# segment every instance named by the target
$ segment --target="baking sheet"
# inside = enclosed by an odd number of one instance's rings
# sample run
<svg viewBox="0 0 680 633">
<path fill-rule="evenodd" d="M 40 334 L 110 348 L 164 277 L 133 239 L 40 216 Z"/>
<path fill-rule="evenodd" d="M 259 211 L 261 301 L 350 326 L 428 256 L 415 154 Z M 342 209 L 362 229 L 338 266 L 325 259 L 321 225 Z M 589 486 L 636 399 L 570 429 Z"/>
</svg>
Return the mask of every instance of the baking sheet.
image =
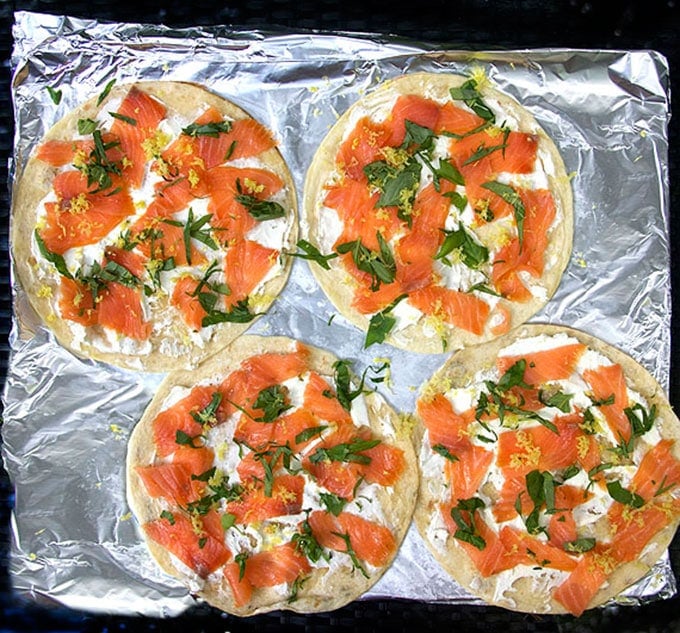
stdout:
<svg viewBox="0 0 680 633">
<path fill-rule="evenodd" d="M 462 51 L 368 34 L 269 33 L 205 27 L 179 30 L 147 25 L 105 23 L 22 11 L 16 14 L 12 63 L 16 134 L 11 176 L 16 177 L 43 133 L 75 105 L 99 91 L 112 78 L 119 83 L 147 79 L 196 81 L 229 98 L 276 132 L 280 150 L 292 171 L 300 200 L 305 175 L 317 145 L 334 122 L 355 100 L 388 78 L 411 71 L 468 73 L 479 66 L 498 87 L 525 105 L 557 144 L 572 177 L 575 205 L 574 253 L 555 297 L 533 320 L 576 326 L 627 351 L 668 388 L 670 348 L 670 281 L 669 268 L 667 130 L 669 115 L 668 65 L 663 56 L 653 51 L 544 50 Z M 161 573 L 147 552 L 125 500 L 124 469 L 127 438 L 163 376 L 136 373 L 77 358 L 60 347 L 32 313 L 23 291 L 13 281 L 14 319 L 10 341 L 11 355 L 4 393 L 3 460 L 16 491 L 10 571 L 15 592 L 44 602 L 55 601 L 81 610 L 173 616 L 194 603 L 183 586 Z M 339 316 L 318 287 L 305 260 L 295 260 L 288 285 L 268 314 L 250 328 L 249 333 L 290 335 L 354 361 L 357 373 L 380 357 L 391 360 L 391 381 L 378 389 L 398 411 L 413 412 L 418 386 L 444 361 L 445 356 L 414 354 L 380 344 L 363 351 L 363 334 Z M 413 526 L 393 566 L 364 598 L 401 598 L 432 602 L 479 603 L 439 570 Z M 677 588 L 666 556 L 647 577 L 617 601 L 625 603 L 672 596 Z M 57 107 L 50 98 L 46 86 L 62 89 L 62 100 Z"/>
</svg>

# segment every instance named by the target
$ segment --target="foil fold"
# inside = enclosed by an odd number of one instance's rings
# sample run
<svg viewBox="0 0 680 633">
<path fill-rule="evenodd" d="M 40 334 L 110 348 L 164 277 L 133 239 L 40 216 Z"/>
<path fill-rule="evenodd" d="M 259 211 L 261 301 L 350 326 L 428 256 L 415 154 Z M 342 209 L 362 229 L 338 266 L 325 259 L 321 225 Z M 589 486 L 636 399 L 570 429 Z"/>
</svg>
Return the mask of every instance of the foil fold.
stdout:
<svg viewBox="0 0 680 633">
<path fill-rule="evenodd" d="M 55 121 L 110 81 L 167 80 L 196 82 L 233 101 L 273 130 L 293 176 L 300 201 L 306 172 L 319 142 L 335 121 L 351 104 L 386 78 L 417 71 L 466 73 L 481 67 L 495 85 L 525 106 L 554 140 L 573 178 L 575 229 L 572 258 L 554 298 L 531 321 L 558 323 L 580 328 L 628 352 L 668 389 L 670 354 L 670 312 L 668 144 L 669 84 L 667 60 L 655 51 L 550 50 L 462 51 L 376 34 L 235 31 L 222 26 L 175 29 L 151 25 L 110 23 L 21 11 L 15 15 L 12 63 L 16 134 L 10 179 L 17 179 L 31 151 Z M 159 569 L 147 551 L 125 499 L 125 459 L 127 439 L 163 376 L 131 372 L 78 358 L 61 348 L 33 313 L 21 288 L 13 281 L 14 318 L 10 341 L 11 357 L 3 396 L 2 457 L 17 494 L 12 514 L 11 579 L 18 595 L 45 603 L 56 602 L 87 611 L 164 616 L 177 615 L 195 602 L 186 589 Z M 421 355 L 379 344 L 363 351 L 363 334 L 338 315 L 312 277 L 307 262 L 296 260 L 287 286 L 264 318 L 251 326 L 250 333 L 292 336 L 352 360 L 358 373 L 378 359 L 390 361 L 391 378 L 378 389 L 397 411 L 414 412 L 418 387 L 445 361 L 445 354 Z M 363 599 L 396 598 L 441 603 L 480 604 L 440 570 L 412 525 L 395 563 Z M 623 605 L 670 597 L 676 590 L 675 579 L 666 555 L 645 578 L 615 600 Z M 62 90 L 60 105 L 53 104 L 47 86 Z"/>
</svg>

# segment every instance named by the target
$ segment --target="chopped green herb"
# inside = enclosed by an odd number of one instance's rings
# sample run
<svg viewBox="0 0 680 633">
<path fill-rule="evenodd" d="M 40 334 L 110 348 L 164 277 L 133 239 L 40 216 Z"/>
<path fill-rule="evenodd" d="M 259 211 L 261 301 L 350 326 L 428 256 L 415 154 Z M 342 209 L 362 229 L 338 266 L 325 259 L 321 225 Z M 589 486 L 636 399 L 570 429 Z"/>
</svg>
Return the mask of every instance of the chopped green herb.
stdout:
<svg viewBox="0 0 680 633">
<path fill-rule="evenodd" d="M 421 165 L 416 159 L 409 159 L 402 167 L 395 167 L 384 161 L 377 161 L 370 163 L 364 167 L 364 171 L 371 185 L 380 190 L 381 194 L 375 206 L 380 208 L 393 206 L 397 207 L 397 216 L 411 227 L 412 217 L 412 206 L 420 183 Z"/>
<path fill-rule="evenodd" d="M 48 249 L 44 241 L 40 235 L 37 229 L 35 229 L 34 236 L 40 252 L 45 259 L 54 266 L 58 273 L 69 279 L 74 279 L 74 276 L 70 272 L 63 256 L 53 252 Z"/>
<path fill-rule="evenodd" d="M 187 446 L 194 448 L 202 448 L 204 445 L 203 441 L 204 437 L 200 434 L 192 436 L 183 431 L 178 428 L 175 435 L 175 442 L 180 445 Z M 200 441 L 197 446 L 196 440 Z"/>
<path fill-rule="evenodd" d="M 493 123 L 495 120 L 495 116 L 489 107 L 483 101 L 481 95 L 478 90 L 476 80 L 470 79 L 458 87 L 451 88 L 449 92 L 452 99 L 464 102 L 473 112 L 486 121 Z"/>
<path fill-rule="evenodd" d="M 356 440 L 339 444 L 326 448 L 322 447 L 318 448 L 309 458 L 311 463 L 330 462 L 340 462 L 364 464 L 370 464 L 371 458 L 362 452 L 376 446 L 381 443 L 379 439 L 364 440 L 365 439 L 356 439 Z"/>
<path fill-rule="evenodd" d="M 77 122 L 78 133 L 82 135 L 88 135 L 93 133 L 97 128 L 97 122 L 91 119 L 79 119 Z"/>
<path fill-rule="evenodd" d="M 551 395 L 547 395 L 546 392 L 541 390 L 539 393 L 539 401 L 547 406 L 554 407 L 565 413 L 570 412 L 570 401 L 574 394 L 567 394 L 558 391 Z"/>
<path fill-rule="evenodd" d="M 258 422 L 268 423 L 272 422 L 276 419 L 285 411 L 292 407 L 288 398 L 288 389 L 279 385 L 274 385 L 260 390 L 253 406 L 254 409 L 260 409 L 264 413 L 259 417 L 253 419 Z"/>
<path fill-rule="evenodd" d="M 160 515 L 160 518 L 165 519 L 171 524 L 169 525 L 174 525 L 175 523 L 175 519 L 174 515 L 170 512 L 166 510 L 163 510 Z"/>
<path fill-rule="evenodd" d="M 219 122 L 211 122 L 203 124 L 193 123 L 182 129 L 182 134 L 193 137 L 206 136 L 216 138 L 222 133 L 227 133 L 231 131 L 232 125 L 230 121 L 223 121 Z"/>
<path fill-rule="evenodd" d="M 505 150 L 507 144 L 503 143 L 498 145 L 488 146 L 482 144 L 463 162 L 463 166 L 475 163 L 493 153 L 500 150 Z M 483 187 L 486 185 L 482 185 Z"/>
<path fill-rule="evenodd" d="M 615 500 L 621 503 L 635 508 L 639 508 L 643 506 L 645 502 L 643 498 L 638 494 L 623 488 L 621 484 L 617 479 L 611 482 L 607 482 L 607 489 L 610 496 Z"/>
<path fill-rule="evenodd" d="M 210 403 L 201 410 L 196 412 L 192 411 L 191 414 L 192 418 L 198 423 L 204 426 L 208 425 L 213 426 L 217 424 L 216 413 L 222 400 L 222 393 L 215 391 L 212 395 Z"/>
<path fill-rule="evenodd" d="M 47 90 L 50 97 L 54 104 L 58 106 L 61 101 L 62 93 L 61 89 L 55 89 L 47 85 Z"/>
<path fill-rule="evenodd" d="M 322 254 L 315 246 L 306 240 L 302 239 L 297 242 L 296 246 L 304 252 L 300 253 L 289 253 L 289 255 L 300 258 L 313 261 L 326 270 L 330 270 L 330 266 L 327 261 L 338 257 L 338 253 L 333 252 L 327 255 Z"/>
<path fill-rule="evenodd" d="M 591 537 L 583 537 L 572 541 L 564 543 L 563 549 L 567 552 L 581 554 L 591 550 L 595 547 L 596 543 L 596 539 Z"/>
<path fill-rule="evenodd" d="M 300 444 L 305 442 L 313 438 L 322 434 L 328 427 L 327 425 L 319 425 L 321 426 L 311 427 L 306 429 L 302 431 L 295 436 L 295 443 Z"/>
<path fill-rule="evenodd" d="M 301 531 L 294 534 L 291 540 L 295 547 L 313 563 L 317 562 L 322 558 L 327 561 L 329 560 L 329 555 L 318 542 L 313 533 L 307 518 L 301 522 Z"/>
<path fill-rule="evenodd" d="M 624 413 L 631 425 L 632 433 L 635 437 L 639 437 L 649 431 L 653 426 L 656 416 L 656 406 L 654 403 L 648 412 L 640 403 L 636 403 L 631 407 L 624 408 Z M 636 412 L 641 412 L 639 417 Z"/>
<path fill-rule="evenodd" d="M 484 263 L 488 261 L 489 253 L 488 249 L 477 241 L 461 224 L 458 229 L 452 230 L 441 229 L 445 236 L 445 238 L 434 258 L 441 260 L 446 264 L 452 265 L 446 257 L 454 251 L 458 252 L 463 263 L 469 268 L 476 269 Z"/>
<path fill-rule="evenodd" d="M 341 254 L 351 253 L 354 262 L 358 269 L 371 275 L 371 291 L 376 292 L 382 283 L 390 283 L 395 280 L 396 270 L 396 263 L 389 246 L 380 233 L 378 231 L 376 234 L 379 245 L 379 252 L 372 251 L 362 244 L 361 240 L 357 240 L 340 244 L 336 247 L 336 251 Z"/>
<path fill-rule="evenodd" d="M 103 90 L 98 97 L 96 105 L 99 106 L 109 94 L 112 88 L 116 82 L 115 78 L 108 82 Z"/>
<path fill-rule="evenodd" d="M 451 509 L 450 514 L 457 526 L 457 530 L 454 534 L 454 538 L 469 543 L 480 550 L 484 550 L 486 546 L 486 541 L 477 531 L 474 519 L 474 514 L 477 510 L 485 507 L 484 502 L 479 498 L 473 497 L 468 499 L 460 499 L 457 505 Z"/>
<path fill-rule="evenodd" d="M 331 493 L 325 493 L 321 492 L 320 497 L 321 501 L 330 513 L 337 517 L 341 513 L 345 506 L 348 500 Z"/>
<path fill-rule="evenodd" d="M 111 116 L 116 119 L 120 120 L 133 126 L 137 126 L 137 122 L 134 118 L 121 114 L 117 112 L 109 112 L 110 116 Z"/>
<path fill-rule="evenodd" d="M 448 448 L 441 444 L 436 444 L 432 446 L 432 450 L 446 459 L 452 462 L 456 462 L 460 460 L 456 455 L 452 454 Z"/>
<path fill-rule="evenodd" d="M 241 552 L 234 557 L 234 560 L 237 564 L 239 568 L 239 580 L 243 579 L 245 572 L 247 559 L 249 558 L 249 554 L 246 552 Z"/>
<path fill-rule="evenodd" d="M 409 295 L 403 293 L 385 308 L 371 317 L 364 344 L 364 350 L 374 344 L 383 342 L 396 323 L 396 318 L 391 314 L 396 305 Z"/>
<path fill-rule="evenodd" d="M 523 244 L 524 222 L 526 211 L 522 200 L 518 192 L 512 186 L 495 181 L 483 183 L 482 187 L 500 196 L 502 199 L 513 207 L 516 226 L 517 226 L 519 246 L 521 250 Z"/>
<path fill-rule="evenodd" d="M 239 178 L 236 180 L 237 194 L 234 199 L 245 207 L 248 212 L 253 218 L 259 222 L 285 217 L 286 211 L 282 205 L 274 201 L 261 200 L 250 194 L 243 193 Z"/>
<path fill-rule="evenodd" d="M 228 312 L 224 312 L 217 310 L 213 310 L 209 311 L 207 316 L 202 319 L 202 326 L 205 327 L 216 324 L 225 322 L 242 323 L 247 323 L 254 319 L 260 313 L 253 313 L 249 310 L 247 298 L 238 302 L 232 306 Z"/>
<path fill-rule="evenodd" d="M 222 528 L 226 531 L 235 525 L 236 521 L 236 516 L 230 513 L 226 513 L 222 515 L 220 519 Z"/>
<path fill-rule="evenodd" d="M 349 534 L 347 533 L 341 533 L 333 532 L 332 534 L 339 537 L 344 541 L 346 548 L 346 552 L 350 557 L 354 568 L 359 570 L 364 577 L 368 578 L 369 576 L 365 569 L 361 564 L 355 552 L 352 547 Z"/>
</svg>

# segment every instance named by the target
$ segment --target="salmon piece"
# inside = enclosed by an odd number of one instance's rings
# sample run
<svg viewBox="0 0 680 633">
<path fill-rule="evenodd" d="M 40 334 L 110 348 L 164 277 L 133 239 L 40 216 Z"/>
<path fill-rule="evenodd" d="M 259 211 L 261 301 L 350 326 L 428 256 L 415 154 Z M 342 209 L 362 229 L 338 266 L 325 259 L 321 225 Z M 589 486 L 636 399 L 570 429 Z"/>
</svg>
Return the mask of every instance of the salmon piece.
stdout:
<svg viewBox="0 0 680 633">
<path fill-rule="evenodd" d="M 400 448 L 383 443 L 381 443 L 363 452 L 371 460 L 369 464 L 362 465 L 361 470 L 363 476 L 368 483 L 376 483 L 382 486 L 390 486 L 398 481 L 405 469 L 405 460 L 403 452 Z"/>
<path fill-rule="evenodd" d="M 134 207 L 131 197 L 124 188 L 114 193 L 115 188 L 103 192 L 91 193 L 87 185 L 87 179 L 80 171 L 65 171 L 57 174 L 53 181 L 53 188 L 59 201 L 45 203 L 46 214 L 45 225 L 39 233 L 49 251 L 62 255 L 72 247 L 97 243 L 129 215 L 134 214 Z"/>
<path fill-rule="evenodd" d="M 519 497 L 520 500 L 522 516 L 526 516 L 533 510 L 533 503 L 527 491 L 525 476 L 515 475 L 506 478 L 500 491 L 498 500 L 494 504 L 492 511 L 496 520 L 500 522 L 510 521 L 517 516 L 517 511 L 515 505 Z"/>
<path fill-rule="evenodd" d="M 310 371 L 308 382 L 305 388 L 303 399 L 303 405 L 305 409 L 309 411 L 321 422 L 326 422 L 342 424 L 345 423 L 352 423 L 352 419 L 348 411 L 344 409 L 337 398 L 335 390 L 324 378 L 314 371 Z"/>
<path fill-rule="evenodd" d="M 412 305 L 425 314 L 439 318 L 445 322 L 477 335 L 482 334 L 489 315 L 490 309 L 487 303 L 474 295 L 434 285 L 429 285 L 410 294 L 407 300 Z"/>
<path fill-rule="evenodd" d="M 544 267 L 544 255 L 548 240 L 548 231 L 555 217 L 556 212 L 553 196 L 548 190 L 533 190 L 517 189 L 525 208 L 522 246 L 516 236 L 498 251 L 494 257 L 492 277 L 496 290 L 508 299 L 521 302 L 530 298 L 531 294 L 518 276 L 519 272 L 524 271 L 535 277 L 541 277 Z"/>
<path fill-rule="evenodd" d="M 294 475 L 282 474 L 274 477 L 271 488 L 271 496 L 266 496 L 264 486 L 259 482 L 250 482 L 240 499 L 227 503 L 227 512 L 234 515 L 237 523 L 245 524 L 252 523 L 279 516 L 300 513 L 304 486 L 304 478 Z"/>
<path fill-rule="evenodd" d="M 538 144 L 537 136 L 521 132 L 512 131 L 506 136 L 494 129 L 488 128 L 460 139 L 453 139 L 450 145 L 451 156 L 460 170 L 470 165 L 483 165 L 490 179 L 495 179 L 496 175 L 503 172 L 518 173 L 531 173 L 534 168 Z M 475 160 L 478 150 L 489 150 L 493 148 L 498 148 Z M 466 178 L 466 187 L 468 182 Z"/>
<path fill-rule="evenodd" d="M 354 491 L 359 481 L 360 476 L 355 468 L 349 468 L 347 463 L 333 461 L 313 463 L 304 460 L 303 465 L 304 469 L 311 474 L 318 485 L 328 491 L 344 499 L 350 500 L 354 498 Z"/>
<path fill-rule="evenodd" d="M 582 448 L 577 453 L 578 462 L 585 471 L 588 472 L 599 465 L 603 462 L 599 444 L 593 435 L 583 434 L 577 437 L 577 442 L 581 443 Z M 597 473 L 593 478 L 595 481 L 604 480 L 604 473 Z"/>
<path fill-rule="evenodd" d="M 531 385 L 540 386 L 553 381 L 569 378 L 574 371 L 579 359 L 586 349 L 586 346 L 580 343 L 574 343 L 547 350 L 535 351 L 518 356 L 499 356 L 496 360 L 496 365 L 499 371 L 503 374 L 516 363 L 522 359 L 526 360 L 526 366 L 524 374 L 524 382 Z"/>
<path fill-rule="evenodd" d="M 210 531 L 204 531 L 197 535 L 191 521 L 184 513 L 174 512 L 174 525 L 164 518 L 155 520 L 147 523 L 142 526 L 147 536 L 168 550 L 200 576 L 204 578 L 220 567 L 231 558 L 231 554 L 224 544 L 223 540 L 218 538 Z M 204 524 L 207 517 L 203 517 Z"/>
<path fill-rule="evenodd" d="M 155 214 L 159 217 L 169 217 L 171 214 L 185 209 L 196 196 L 192 190 L 190 180 L 184 177 L 179 177 L 172 180 L 156 184 L 154 190 L 154 198 L 149 207 L 150 211 L 153 206 L 157 206 L 159 211 Z"/>
<path fill-rule="evenodd" d="M 645 454 L 633 478 L 631 488 L 646 501 L 651 501 L 654 497 L 663 493 L 664 489 L 675 490 L 680 483 L 680 463 L 672 453 L 674 440 L 663 439 Z"/>
<path fill-rule="evenodd" d="M 401 295 L 411 293 L 429 286 L 435 278 L 431 260 L 425 260 L 415 261 L 408 265 L 403 265 L 398 259 L 395 277 L 395 282 L 387 284 L 381 284 L 377 291 L 370 291 L 371 280 L 369 275 L 358 270 L 351 258 L 351 254 L 343 255 L 343 264 L 350 274 L 358 280 L 359 286 L 353 297 L 352 306 L 364 314 L 372 314 L 385 308 Z"/>
<path fill-rule="evenodd" d="M 203 474 L 212 467 L 214 460 L 214 454 L 213 450 L 207 447 L 194 448 L 187 446 L 178 446 L 172 456 L 172 463 L 185 465 L 190 475 L 198 476 Z"/>
<path fill-rule="evenodd" d="M 451 484 L 451 500 L 467 499 L 475 496 L 493 460 L 493 452 L 476 445 L 470 444 L 466 450 L 459 450 L 457 454 L 458 461 L 447 460 L 445 464 L 445 477 Z"/>
<path fill-rule="evenodd" d="M 241 240 L 229 247 L 225 259 L 225 272 L 227 284 L 232 294 L 225 296 L 227 310 L 240 301 L 246 299 L 255 290 L 275 264 L 280 251 L 263 246 L 258 242 L 250 240 Z"/>
<path fill-rule="evenodd" d="M 291 413 L 283 415 L 278 418 L 271 424 L 272 428 L 272 442 L 278 445 L 285 445 L 286 443 L 295 450 L 299 450 L 303 447 L 308 444 L 310 440 L 303 441 L 299 443 L 296 441 L 296 437 L 305 430 L 320 426 L 319 422 L 311 412 L 303 408 L 295 410 Z"/>
<path fill-rule="evenodd" d="M 608 576 L 602 566 L 597 564 L 594 551 L 592 550 L 584 554 L 566 580 L 555 590 L 553 597 L 571 614 L 578 617 L 583 613 Z"/>
<path fill-rule="evenodd" d="M 365 183 L 350 179 L 328 186 L 324 202 L 325 206 L 336 210 L 344 226 L 342 234 L 335 243 L 333 249 L 342 243 L 351 242 L 359 239 L 367 248 L 373 251 L 379 251 L 379 243 L 376 235 L 378 231 L 386 241 L 390 240 L 399 229 L 402 223 L 397 216 L 395 207 L 375 208 L 380 196 L 377 192 L 372 194 Z"/>
<path fill-rule="evenodd" d="M 391 131 L 385 124 L 375 123 L 368 117 L 362 117 L 357 123 L 354 128 L 340 146 L 336 158 L 336 162 L 340 170 L 344 172 L 350 179 L 364 183 L 367 181 L 363 168 L 370 163 L 383 158 L 382 149 L 386 147 L 391 136 Z"/>
<path fill-rule="evenodd" d="M 141 289 L 133 288 L 114 282 L 109 282 L 99 295 L 99 302 L 97 306 L 98 324 L 102 326 L 113 330 L 135 340 L 146 340 L 151 333 L 152 327 L 151 322 L 145 320 L 143 309 L 141 303 Z"/>
<path fill-rule="evenodd" d="M 473 113 L 456 106 L 451 102 L 447 102 L 440 108 L 438 118 L 434 128 L 435 133 L 439 135 L 446 132 L 458 135 L 463 135 L 477 128 L 485 123 L 484 119 Z"/>
<path fill-rule="evenodd" d="M 191 328 L 196 331 L 202 329 L 202 321 L 207 315 L 197 296 L 193 296 L 200 281 L 191 275 L 187 275 L 180 278 L 176 283 L 170 301 L 171 304 L 179 310 L 185 323 Z"/>
<path fill-rule="evenodd" d="M 112 261 L 126 269 L 136 277 L 141 280 L 145 272 L 145 259 L 139 254 L 131 250 L 126 250 L 122 248 L 118 248 L 113 246 L 107 246 L 105 249 L 105 262 Z"/>
<path fill-rule="evenodd" d="M 230 401 L 246 409 L 247 413 L 254 417 L 258 417 L 262 413 L 250 408 L 255 401 L 260 391 L 265 388 L 283 383 L 287 380 L 303 374 L 307 369 L 309 351 L 303 344 L 297 344 L 295 351 L 284 353 L 266 353 L 253 356 L 245 360 L 241 365 L 239 369 L 231 373 L 221 384 L 219 390 L 223 395 L 220 411 L 226 416 L 230 415 L 236 410 Z"/>
<path fill-rule="evenodd" d="M 625 377 L 621 366 L 616 364 L 584 370 L 583 377 L 593 390 L 594 397 L 600 401 L 605 401 L 613 396 L 614 400 L 612 404 L 599 406 L 616 439 L 623 438 L 627 443 L 632 431 L 630 423 L 624 412 L 625 408 L 629 407 L 629 402 Z"/>
<path fill-rule="evenodd" d="M 406 94 L 398 97 L 385 124 L 390 129 L 391 133 L 388 144 L 392 146 L 401 146 L 406 134 L 406 120 L 433 130 L 439 121 L 440 105 L 436 102 L 416 94 Z"/>
<path fill-rule="evenodd" d="M 159 233 L 153 239 L 145 240 L 138 245 L 138 249 L 149 259 L 156 259 L 165 260 L 173 257 L 176 266 L 183 266 L 189 264 L 186 253 L 184 238 L 184 228 L 161 221 L 155 225 Z M 191 265 L 201 265 L 207 262 L 205 255 L 192 243 L 190 249 Z"/>
<path fill-rule="evenodd" d="M 196 437 L 202 433 L 202 425 L 191 414 L 197 414 L 211 404 L 215 388 L 207 386 L 198 386 L 193 388 L 189 394 L 170 407 L 160 412 L 152 422 L 154 441 L 157 454 L 161 457 L 166 457 L 179 449 L 181 445 L 176 442 L 177 431 L 180 431 L 191 437 Z M 200 445 L 197 440 L 193 445 Z"/>
<path fill-rule="evenodd" d="M 500 336 L 506 333 L 510 330 L 512 321 L 512 315 L 508 307 L 498 303 L 492 310 L 490 317 L 493 318 L 495 314 L 500 314 L 500 320 L 490 328 L 491 333 L 496 336 Z"/>
<path fill-rule="evenodd" d="M 551 515 L 548 527 L 549 541 L 553 546 L 563 550 L 566 544 L 577 540 L 578 536 L 576 523 L 572 512 L 558 512 Z"/>
<path fill-rule="evenodd" d="M 654 536 L 668 525 L 676 518 L 678 506 L 662 507 L 649 502 L 640 508 L 627 512 L 631 509 L 618 502 L 614 502 L 608 513 L 608 517 L 616 536 L 610 544 L 611 554 L 618 563 L 624 563 L 637 559 L 642 551 Z"/>
<path fill-rule="evenodd" d="M 94 147 L 94 142 L 90 140 L 51 140 L 43 143 L 39 146 L 36 154 L 36 158 L 54 167 L 61 167 L 68 164 L 72 164 L 77 154 L 89 155 Z"/>
<path fill-rule="evenodd" d="M 269 199 L 283 187 L 283 180 L 275 173 L 267 169 L 252 167 L 237 167 L 225 165 L 210 169 L 207 176 L 208 180 L 209 193 L 213 198 L 220 199 L 224 197 L 234 197 L 239 194 L 237 180 L 240 184 L 241 190 L 244 194 L 254 195 L 259 199 Z"/>
<path fill-rule="evenodd" d="M 95 303 L 91 292 L 87 286 L 75 280 L 62 276 L 60 278 L 59 301 L 59 310 L 62 317 L 66 319 L 71 320 L 84 326 L 92 326 L 97 324 L 98 317 Z"/>
<path fill-rule="evenodd" d="M 235 606 L 240 607 L 244 606 L 249 603 L 252 598 L 253 586 L 245 577 L 240 578 L 240 567 L 238 563 L 234 562 L 229 562 L 223 567 L 223 572 L 231 590 Z"/>
<path fill-rule="evenodd" d="M 140 187 L 146 171 L 147 158 L 143 145 L 145 141 L 154 135 L 161 121 L 165 118 L 166 112 L 165 106 L 149 95 L 133 86 L 121 103 L 117 113 L 134 120 L 134 124 L 118 118 L 114 119 L 110 132 L 117 137 L 120 143 L 120 147 L 126 159 L 123 165 L 123 174 L 133 187 Z"/>
<path fill-rule="evenodd" d="M 256 416 L 255 411 L 247 415 L 241 415 L 234 431 L 234 440 L 258 450 L 262 449 L 272 442 L 273 432 L 273 425 L 270 423 L 259 422 L 255 420 L 251 416 Z"/>
<path fill-rule="evenodd" d="M 343 552 L 347 551 L 345 540 L 336 534 L 344 534 L 348 536 L 350 545 L 358 559 L 378 567 L 386 565 L 396 550 L 397 546 L 395 537 L 387 527 L 347 512 L 341 512 L 337 517 L 319 509 L 310 514 L 308 520 L 313 534 L 321 546 L 337 551 Z"/>
<path fill-rule="evenodd" d="M 447 218 L 451 201 L 444 194 L 456 187 L 447 181 L 442 181 L 439 193 L 435 188 L 433 184 L 429 184 L 417 194 L 413 207 L 413 216 L 411 229 L 409 233 L 399 240 L 396 250 L 402 262 L 409 263 L 423 260 L 430 262 L 437 252 L 444 239 L 443 229 Z"/>
<path fill-rule="evenodd" d="M 311 567 L 306 557 L 299 551 L 294 543 L 289 542 L 264 551 L 257 552 L 246 559 L 244 579 L 254 588 L 265 587 L 270 587 L 284 583 L 288 584 L 292 583 L 298 578 L 311 573 Z"/>
<path fill-rule="evenodd" d="M 236 469 L 241 482 L 246 482 L 249 480 L 255 479 L 264 480 L 266 474 L 264 465 L 261 459 L 258 458 L 256 452 L 251 451 L 244 456 L 239 463 Z"/>
<path fill-rule="evenodd" d="M 474 513 L 472 519 L 476 532 L 485 542 L 484 548 L 480 550 L 474 545 L 462 540 L 456 540 L 465 550 L 479 572 L 484 578 L 505 570 L 513 568 L 516 564 L 516 557 L 506 550 L 498 535 L 478 514 Z M 451 508 L 457 506 L 456 502 L 442 505 L 442 513 L 447 527 L 450 533 L 454 535 L 458 528 L 451 515 Z"/>
<path fill-rule="evenodd" d="M 499 533 L 499 537 L 507 552 L 512 552 L 516 559 L 516 564 L 521 563 L 529 565 L 538 565 L 564 571 L 573 571 L 577 565 L 576 561 L 568 554 L 562 550 L 548 543 L 542 541 L 510 526 L 503 526 Z"/>
<path fill-rule="evenodd" d="M 431 446 L 442 445 L 454 455 L 459 451 L 467 450 L 471 444 L 467 434 L 468 425 L 474 417 L 474 411 L 471 419 L 469 415 L 463 416 L 454 412 L 451 402 L 443 394 L 439 393 L 429 400 L 421 399 L 417 401 L 417 411 L 427 428 L 429 441 Z"/>
<path fill-rule="evenodd" d="M 536 135 L 523 132 L 511 131 L 508 135 L 505 141 L 507 147 L 502 151 L 492 153 L 490 157 L 492 168 L 496 173 L 507 172 L 511 173 L 524 174 L 533 172 L 538 148 L 538 138 Z"/>
<path fill-rule="evenodd" d="M 233 142 L 233 149 L 228 156 L 230 161 L 257 156 L 266 151 L 276 146 L 276 142 L 271 133 L 266 127 L 253 119 L 240 119 L 233 122 L 230 133 L 220 135 L 223 147 L 225 145 L 228 152 Z"/>
<path fill-rule="evenodd" d="M 179 506 L 185 506 L 190 502 L 196 501 L 200 497 L 200 493 L 192 485 L 189 469 L 185 464 L 162 463 L 157 465 L 137 466 L 136 471 L 144 485 L 148 494 L 152 497 L 157 498 L 161 497 Z"/>
<path fill-rule="evenodd" d="M 578 453 L 576 439 L 581 434 L 578 424 L 582 418 L 578 413 L 564 416 L 556 417 L 553 421 L 558 430 L 558 434 L 543 425 L 530 427 L 515 431 L 506 431 L 500 434 L 498 444 L 497 465 L 507 471 L 508 476 L 524 475 L 533 469 L 553 471 L 566 468 L 576 462 Z"/>
</svg>

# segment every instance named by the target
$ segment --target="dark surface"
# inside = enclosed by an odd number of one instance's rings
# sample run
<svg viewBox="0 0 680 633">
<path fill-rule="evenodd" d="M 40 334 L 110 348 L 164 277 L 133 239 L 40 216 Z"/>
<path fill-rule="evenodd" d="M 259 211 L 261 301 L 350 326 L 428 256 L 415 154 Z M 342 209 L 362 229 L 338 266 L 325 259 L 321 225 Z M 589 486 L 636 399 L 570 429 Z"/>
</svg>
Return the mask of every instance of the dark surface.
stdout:
<svg viewBox="0 0 680 633">
<path fill-rule="evenodd" d="M 368 0 L 359 3 L 298 0 L 260 0 L 221 2 L 208 0 L 141 0 L 135 10 L 126 3 L 101 0 L 62 2 L 51 0 L 0 1 L 0 297 L 0 379 L 4 379 L 7 366 L 7 337 L 11 319 L 7 225 L 9 198 L 6 167 L 13 136 L 10 87 L 9 55 L 14 11 L 23 10 L 111 21 L 162 24 L 176 28 L 197 25 L 225 25 L 233 28 L 377 32 L 464 49 L 555 47 L 615 49 L 656 49 L 668 58 L 672 82 L 677 76 L 680 63 L 680 8 L 677 1 L 618 2 L 613 11 L 595 2 L 561 0 L 549 3 L 538 0 L 460 1 L 417 3 L 414 8 L 395 7 L 392 2 Z M 577 619 L 568 616 L 538 617 L 492 608 L 435 605 L 398 601 L 358 601 L 334 612 L 307 616 L 277 612 L 245 619 L 234 618 L 207 607 L 198 607 L 173 620 L 94 616 L 58 607 L 24 603 L 11 593 L 7 570 L 7 557 L 12 490 L 6 475 L 0 467 L 0 633 L 24 631 L 149 631 L 194 632 L 310 630 L 363 630 L 416 631 L 420 629 L 466 631 L 502 631 L 568 632 L 617 631 L 621 633 L 680 632 L 680 597 L 636 607 L 597 609 Z M 677 187 L 680 158 L 679 124 L 676 113 L 670 124 L 670 148 L 672 283 L 675 298 L 680 287 L 680 253 L 676 245 L 680 239 L 680 194 Z M 680 401 L 680 348 L 672 345 L 670 399 L 677 412 Z M 671 561 L 677 576 L 680 572 L 680 537 L 671 545 Z M 677 343 L 680 332 L 680 318 L 676 313 L 672 320 L 672 340 Z"/>
</svg>

